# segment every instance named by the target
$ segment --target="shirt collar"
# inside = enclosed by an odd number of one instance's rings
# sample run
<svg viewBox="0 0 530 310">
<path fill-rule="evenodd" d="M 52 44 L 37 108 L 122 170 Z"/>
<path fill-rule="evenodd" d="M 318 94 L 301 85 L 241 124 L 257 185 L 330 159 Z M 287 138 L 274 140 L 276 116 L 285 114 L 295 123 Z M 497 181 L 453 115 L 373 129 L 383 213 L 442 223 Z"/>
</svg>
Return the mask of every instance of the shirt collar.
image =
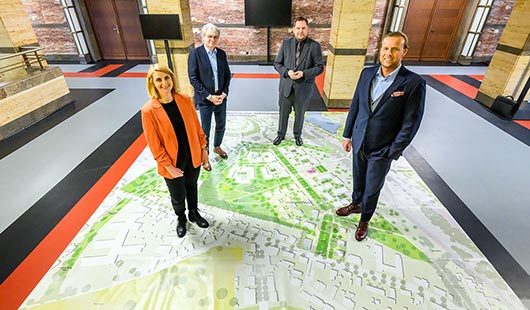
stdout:
<svg viewBox="0 0 530 310">
<path fill-rule="evenodd" d="M 215 47 L 213 51 L 210 51 L 204 44 L 203 46 L 204 48 L 208 54 L 213 54 L 215 55 L 217 51 L 217 47 L 216 49 Z"/>
<path fill-rule="evenodd" d="M 296 43 L 300 42 L 301 44 L 305 44 L 306 40 L 307 42 L 308 37 L 306 35 L 306 38 L 301 41 L 299 41 L 298 41 L 295 36 L 295 39 Z"/>
<path fill-rule="evenodd" d="M 385 77 L 383 77 L 382 72 L 382 67 L 380 66 L 376 74 L 376 76 L 381 78 L 384 79 L 395 79 L 395 78 L 402 66 L 402 64 L 400 64 L 397 68 Z"/>
</svg>

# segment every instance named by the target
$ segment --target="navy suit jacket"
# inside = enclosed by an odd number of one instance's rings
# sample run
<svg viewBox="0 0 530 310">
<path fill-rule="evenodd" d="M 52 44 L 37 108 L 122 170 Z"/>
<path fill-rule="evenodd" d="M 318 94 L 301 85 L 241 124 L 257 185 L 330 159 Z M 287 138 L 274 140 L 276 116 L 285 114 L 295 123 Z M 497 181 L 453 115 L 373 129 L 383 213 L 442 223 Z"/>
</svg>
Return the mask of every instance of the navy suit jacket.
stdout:
<svg viewBox="0 0 530 310">
<path fill-rule="evenodd" d="M 280 75 L 279 93 L 285 97 L 288 97 L 294 85 L 295 96 L 297 101 L 304 102 L 310 99 L 314 86 L 315 77 L 319 75 L 323 72 L 324 64 L 322 58 L 322 54 L 321 47 L 319 43 L 309 38 L 306 39 L 299 57 L 299 62 L 297 66 L 295 62 L 296 47 L 297 43 L 294 36 L 283 41 L 274 62 L 274 68 Z M 304 74 L 302 78 L 294 81 L 287 75 L 289 70 L 297 71 L 301 70 Z"/>
<path fill-rule="evenodd" d="M 214 76 L 208 55 L 203 44 L 190 52 L 188 60 L 188 74 L 191 84 L 194 88 L 194 100 L 196 105 L 204 105 L 213 104 L 212 102 L 206 99 L 209 95 L 215 95 L 215 87 Z M 222 49 L 216 48 L 217 67 L 218 75 L 218 91 L 223 92 L 228 96 L 231 77 L 231 73 L 228 64 L 226 54 Z"/>
<path fill-rule="evenodd" d="M 380 101 L 372 112 L 370 106 L 370 90 L 371 82 L 380 66 L 375 66 L 363 69 L 361 73 L 343 131 L 343 137 L 352 139 L 352 150 L 357 153 L 364 144 L 364 152 L 371 155 L 394 159 L 398 159 L 404 150 L 410 143 L 418 130 L 423 116 L 426 88 L 425 80 L 415 73 L 410 71 L 402 65 L 394 81 L 382 96 Z"/>
</svg>

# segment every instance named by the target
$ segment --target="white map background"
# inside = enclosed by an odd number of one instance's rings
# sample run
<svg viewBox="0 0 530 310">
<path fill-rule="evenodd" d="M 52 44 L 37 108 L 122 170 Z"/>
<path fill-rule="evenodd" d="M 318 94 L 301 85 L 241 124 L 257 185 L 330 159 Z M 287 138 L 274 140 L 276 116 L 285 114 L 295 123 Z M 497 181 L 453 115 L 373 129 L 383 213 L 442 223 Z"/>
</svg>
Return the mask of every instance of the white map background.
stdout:
<svg viewBox="0 0 530 310">
<path fill-rule="evenodd" d="M 419 177 L 404 158 L 394 162 L 382 193 L 376 215 L 371 222 L 368 239 L 358 243 L 353 236 L 359 217 L 338 218 L 334 209 L 349 204 L 351 189 L 351 159 L 341 150 L 340 142 L 345 113 L 308 113 L 304 129 L 304 147 L 296 147 L 291 135 L 279 147 L 270 144 L 276 133 L 277 113 L 230 113 L 224 143 L 230 159 L 222 160 L 212 156 L 213 172 L 201 172 L 199 183 L 200 210 L 212 225 L 205 231 L 191 224 L 185 239 L 176 238 L 176 221 L 164 181 L 154 171 L 155 164 L 148 149 L 143 152 L 25 301 L 23 308 L 32 309 L 339 309 L 525 309 L 517 297 Z"/>
</svg>

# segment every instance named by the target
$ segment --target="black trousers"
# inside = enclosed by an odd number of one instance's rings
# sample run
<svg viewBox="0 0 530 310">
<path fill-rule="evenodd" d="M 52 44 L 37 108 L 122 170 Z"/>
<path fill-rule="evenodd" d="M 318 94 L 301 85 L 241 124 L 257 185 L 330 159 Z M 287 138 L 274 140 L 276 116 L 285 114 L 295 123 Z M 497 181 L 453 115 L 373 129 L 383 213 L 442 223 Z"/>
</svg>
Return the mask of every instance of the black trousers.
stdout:
<svg viewBox="0 0 530 310">
<path fill-rule="evenodd" d="M 171 198 L 172 205 L 177 216 L 184 216 L 185 212 L 185 201 L 187 201 L 188 209 L 189 210 L 197 209 L 198 201 L 198 196 L 197 183 L 200 172 L 200 167 L 194 168 L 191 162 L 183 165 L 182 168 L 178 167 L 184 172 L 184 176 L 173 179 L 164 178 L 168 187 Z"/>
<path fill-rule="evenodd" d="M 353 153 L 353 186 L 354 188 L 352 196 L 353 203 L 362 203 L 361 219 L 360 220 L 364 222 L 369 222 L 374 213 L 377 206 L 379 195 L 384 184 L 385 178 L 390 169 L 391 165 L 392 159 L 379 156 L 373 156 L 369 154 L 365 154 L 363 148 L 356 153 Z"/>
<path fill-rule="evenodd" d="M 287 131 L 289 115 L 294 108 L 295 114 L 295 118 L 293 128 L 293 133 L 294 137 L 301 137 L 304 123 L 305 113 L 308 107 L 309 103 L 309 98 L 304 101 L 297 100 L 296 96 L 294 94 L 294 90 L 292 90 L 289 96 L 285 98 L 280 92 L 279 97 L 279 113 L 278 136 L 285 137 Z"/>
</svg>

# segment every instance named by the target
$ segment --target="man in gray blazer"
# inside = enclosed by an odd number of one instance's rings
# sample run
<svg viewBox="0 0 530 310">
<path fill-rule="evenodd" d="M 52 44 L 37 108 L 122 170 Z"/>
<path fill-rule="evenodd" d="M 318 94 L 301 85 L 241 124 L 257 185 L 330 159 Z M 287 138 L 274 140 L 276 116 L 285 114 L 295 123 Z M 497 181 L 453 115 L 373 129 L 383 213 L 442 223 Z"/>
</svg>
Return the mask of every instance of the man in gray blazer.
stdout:
<svg viewBox="0 0 530 310">
<path fill-rule="evenodd" d="M 274 69 L 280 73 L 279 94 L 279 120 L 277 136 L 272 143 L 278 146 L 285 137 L 290 112 L 294 108 L 295 114 L 295 120 L 293 128 L 293 132 L 297 146 L 303 145 L 303 141 L 301 137 L 305 113 L 314 88 L 314 83 L 315 77 L 321 74 L 324 66 L 322 58 L 321 44 L 307 37 L 309 31 L 308 20 L 304 17 L 299 17 L 294 20 L 293 32 L 294 36 L 283 41 L 274 62 Z"/>
</svg>

